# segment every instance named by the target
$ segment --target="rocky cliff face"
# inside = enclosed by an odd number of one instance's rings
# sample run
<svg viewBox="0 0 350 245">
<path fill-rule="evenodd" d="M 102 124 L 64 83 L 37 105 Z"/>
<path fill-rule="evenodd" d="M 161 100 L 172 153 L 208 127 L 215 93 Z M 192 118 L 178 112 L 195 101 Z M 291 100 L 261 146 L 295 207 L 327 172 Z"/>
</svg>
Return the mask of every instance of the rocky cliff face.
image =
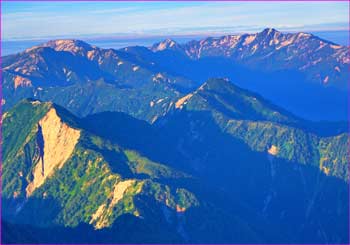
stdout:
<svg viewBox="0 0 350 245">
<path fill-rule="evenodd" d="M 39 153 L 39 158 L 32 172 L 33 178 L 32 182 L 30 182 L 26 188 L 26 196 L 28 197 L 39 187 L 44 183 L 46 179 L 52 176 L 56 170 L 61 169 L 71 155 L 80 137 L 80 131 L 72 128 L 62 121 L 58 116 L 55 109 L 51 108 L 47 113 L 38 123 L 38 130 L 37 134 Z"/>
</svg>

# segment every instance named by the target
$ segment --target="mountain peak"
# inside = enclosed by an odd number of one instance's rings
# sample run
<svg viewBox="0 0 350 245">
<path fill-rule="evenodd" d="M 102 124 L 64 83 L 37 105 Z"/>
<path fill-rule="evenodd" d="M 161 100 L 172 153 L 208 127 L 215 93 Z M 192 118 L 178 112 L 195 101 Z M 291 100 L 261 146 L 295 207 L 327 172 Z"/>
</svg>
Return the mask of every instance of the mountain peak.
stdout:
<svg viewBox="0 0 350 245">
<path fill-rule="evenodd" d="M 274 35 L 276 33 L 280 33 L 280 32 L 273 28 L 265 28 L 261 33 L 265 35 Z"/>
<path fill-rule="evenodd" d="M 279 107 L 274 105 L 256 93 L 241 88 L 233 83 L 229 79 L 223 78 L 212 78 L 203 83 L 196 91 L 181 98 L 176 102 L 175 107 L 179 109 L 202 111 L 212 110 L 232 118 L 243 120 L 266 120 L 280 123 L 293 124 L 300 122 L 298 118 Z"/>
<path fill-rule="evenodd" d="M 85 53 L 88 51 L 92 50 L 93 48 L 92 46 L 85 42 L 80 40 L 70 39 L 60 39 L 56 40 L 52 40 L 42 45 L 43 46 L 52 48 L 57 51 L 65 51 L 70 52 L 74 54 L 79 53 Z"/>
<path fill-rule="evenodd" d="M 225 86 L 229 84 L 231 84 L 231 83 L 228 78 L 212 78 L 210 79 L 209 79 L 198 88 L 198 90 L 203 90 L 204 88 L 208 88 L 210 87 L 219 85 L 220 86 Z"/>
<path fill-rule="evenodd" d="M 180 47 L 180 45 L 175 41 L 169 38 L 167 38 L 161 42 L 154 44 L 151 49 L 153 51 L 160 51 L 168 49 L 179 49 Z"/>
<path fill-rule="evenodd" d="M 312 34 L 303 32 L 298 32 L 297 35 L 299 37 L 306 37 L 306 38 L 314 36 Z"/>
</svg>

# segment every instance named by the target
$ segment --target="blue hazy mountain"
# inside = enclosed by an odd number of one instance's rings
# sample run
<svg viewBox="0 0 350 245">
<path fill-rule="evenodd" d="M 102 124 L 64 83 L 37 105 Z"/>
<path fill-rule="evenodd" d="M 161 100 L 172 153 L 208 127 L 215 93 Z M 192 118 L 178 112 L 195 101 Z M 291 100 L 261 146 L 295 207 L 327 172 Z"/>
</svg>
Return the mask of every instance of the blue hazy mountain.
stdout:
<svg viewBox="0 0 350 245">
<path fill-rule="evenodd" d="M 272 29 L 266 29 L 260 33 L 224 36 L 219 38 L 211 38 L 180 44 L 168 39 L 149 48 L 138 46 L 125 48 L 118 50 L 99 48 L 77 40 L 56 40 L 26 50 L 18 54 L 3 57 L 4 109 L 9 108 L 21 99 L 28 97 L 54 101 L 66 107 L 78 115 L 82 115 L 107 110 L 128 112 L 139 118 L 151 121 L 165 111 L 168 106 L 183 94 L 198 86 L 211 77 L 227 77 L 237 85 L 259 93 L 273 102 L 302 117 L 313 120 L 347 120 L 347 97 L 348 65 L 347 48 L 306 33 L 285 34 Z M 145 113 L 150 108 L 141 108 L 147 104 L 153 104 L 152 113 Z M 159 90 L 158 95 L 149 96 L 148 90 Z M 132 101 L 122 104 L 118 101 L 132 97 Z M 108 96 L 102 96 L 97 91 L 105 90 Z M 121 98 L 126 89 L 131 96 Z M 83 97 L 78 95 L 84 89 Z M 123 104 L 129 104 L 128 108 Z M 85 108 L 88 103 L 89 109 Z"/>
</svg>

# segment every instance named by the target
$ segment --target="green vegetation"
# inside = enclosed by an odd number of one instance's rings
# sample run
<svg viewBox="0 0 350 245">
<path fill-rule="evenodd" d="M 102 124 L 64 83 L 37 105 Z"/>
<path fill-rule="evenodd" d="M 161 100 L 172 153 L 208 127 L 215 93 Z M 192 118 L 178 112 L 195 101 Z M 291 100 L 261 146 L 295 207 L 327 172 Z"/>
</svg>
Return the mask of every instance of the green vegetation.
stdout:
<svg viewBox="0 0 350 245">
<path fill-rule="evenodd" d="M 18 104 L 10 111 L 5 113 L 2 118 L 3 124 L 3 140 L 4 144 L 2 145 L 3 163 L 3 167 L 2 178 L 3 182 L 2 189 L 3 196 L 10 197 L 16 196 L 23 197 L 24 193 L 26 178 L 30 180 L 30 171 L 38 159 L 37 156 L 36 138 L 37 126 L 38 121 L 49 111 L 50 103 L 36 103 L 35 101 L 25 100 Z"/>
<path fill-rule="evenodd" d="M 349 172 L 349 165 L 348 167 L 349 161 L 349 134 L 342 134 L 338 136 L 332 137 L 321 138 L 319 142 L 320 160 L 320 169 L 327 173 L 327 174 L 331 175 L 348 180 L 350 179 Z"/>
<path fill-rule="evenodd" d="M 59 105 L 61 105 L 76 114 L 84 116 L 89 114 L 107 111 L 119 111 L 127 113 L 137 118 L 138 118 L 150 121 L 156 116 L 163 114 L 167 109 L 172 101 L 180 95 L 177 92 L 163 84 L 155 83 L 150 83 L 145 85 L 140 88 L 119 88 L 102 80 L 97 82 L 91 82 L 87 84 L 77 84 L 65 87 L 59 89 L 55 88 L 47 88 L 45 92 L 38 93 L 37 98 L 45 101 L 47 100 L 51 100 Z M 153 100 L 154 106 L 149 106 Z M 160 100 L 161 100 L 161 103 L 155 103 Z M 124 95 L 128 93 L 128 97 Z"/>
<path fill-rule="evenodd" d="M 145 181 L 144 186 L 143 184 L 143 189 L 147 194 L 152 196 L 158 201 L 164 204 L 173 209 L 178 211 L 182 209 L 186 209 L 192 206 L 196 206 L 200 204 L 199 203 L 195 196 L 193 194 L 186 190 L 181 188 L 176 189 L 175 192 L 168 187 L 170 186 L 160 184 L 156 182 L 150 181 Z"/>
<path fill-rule="evenodd" d="M 269 121 L 287 124 L 292 124 L 297 122 L 300 120 L 289 113 L 265 100 L 259 95 L 240 88 L 234 85 L 229 81 L 221 79 L 210 79 L 194 92 L 193 95 L 186 105 L 189 110 L 205 110 L 213 112 L 218 111 L 228 117 L 235 119 L 242 119 L 258 121 L 264 120 Z"/>
<path fill-rule="evenodd" d="M 176 205 L 187 208 L 198 203 L 194 195 L 184 189 L 178 190 L 176 186 L 171 186 L 155 182 L 155 179 L 183 178 L 187 175 L 160 164 L 153 162 L 134 151 L 126 150 L 102 138 L 85 132 L 78 121 L 66 111 L 49 103 L 23 101 L 3 117 L 5 141 L 4 147 L 3 198 L 20 201 L 28 198 L 21 211 L 21 216 L 16 216 L 17 221 L 39 226 L 60 225 L 75 227 L 83 223 L 90 223 L 99 228 L 112 225 L 115 219 L 124 214 L 129 214 L 137 216 L 146 211 L 137 207 L 135 197 L 141 198 L 146 195 L 158 202 L 165 203 L 161 196 L 167 196 L 172 203 L 171 207 L 176 211 Z M 58 114 L 63 117 L 66 123 L 82 130 L 79 141 L 70 157 L 60 169 L 56 168 L 53 175 L 48 177 L 44 183 L 36 189 L 30 197 L 26 197 L 26 187 L 32 180 L 32 172 L 34 167 L 38 162 L 37 124 L 50 108 L 55 108 Z M 128 180 L 132 181 L 125 191 L 115 193 L 115 189 L 118 184 Z M 35 219 L 31 219 L 33 213 L 29 210 L 36 210 L 48 203 L 52 203 L 45 208 L 45 212 L 37 212 Z M 4 211 L 11 214 L 11 205 L 4 204 Z M 140 174 L 145 174 L 142 179 L 138 179 Z M 121 199 L 115 203 L 113 199 Z M 98 211 L 101 206 L 105 207 Z"/>
<path fill-rule="evenodd" d="M 3 140 L 5 143 L 2 148 L 3 156 L 4 159 L 12 159 L 19 150 L 19 148 L 23 148 L 23 146 L 26 142 L 28 140 L 36 134 L 36 127 L 38 122 L 47 112 L 51 104 L 49 103 L 38 103 L 34 101 L 28 100 L 24 100 L 16 105 L 11 111 L 4 113 L 2 118 L 3 122 Z"/>
<path fill-rule="evenodd" d="M 171 168 L 161 164 L 155 163 L 144 157 L 141 157 L 138 153 L 134 151 L 126 150 L 125 153 L 128 159 L 129 163 L 129 165 L 133 173 L 138 174 L 145 174 L 149 176 L 151 178 L 179 178 L 190 177 L 182 173 Z"/>
<path fill-rule="evenodd" d="M 276 157 L 293 162 L 311 165 L 318 168 L 326 174 L 335 176 L 348 181 L 349 179 L 349 174 L 346 149 L 349 136 L 345 134 L 329 137 L 322 137 L 303 128 L 306 124 L 305 122 L 264 100 L 260 97 L 237 87 L 227 81 L 219 79 L 211 79 L 194 92 L 192 96 L 185 105 L 184 110 L 188 111 L 205 112 L 209 112 L 222 132 L 227 133 L 233 137 L 242 141 L 246 144 L 254 151 L 267 153 L 271 146 L 277 147 Z"/>
</svg>

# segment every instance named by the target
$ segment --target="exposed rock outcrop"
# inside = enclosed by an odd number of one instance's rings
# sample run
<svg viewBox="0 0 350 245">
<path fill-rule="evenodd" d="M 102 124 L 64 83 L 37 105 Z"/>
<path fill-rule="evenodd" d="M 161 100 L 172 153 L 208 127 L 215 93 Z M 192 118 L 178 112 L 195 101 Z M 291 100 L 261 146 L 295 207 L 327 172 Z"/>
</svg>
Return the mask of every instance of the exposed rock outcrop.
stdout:
<svg viewBox="0 0 350 245">
<path fill-rule="evenodd" d="M 129 179 L 131 180 L 120 181 L 115 184 L 113 193 L 112 194 L 112 199 L 110 203 L 108 204 L 105 203 L 100 206 L 92 216 L 90 222 L 90 224 L 94 224 L 95 228 L 99 229 L 110 226 L 109 225 L 109 216 L 110 218 L 112 211 L 113 213 L 113 207 L 123 198 L 126 191 L 131 185 L 135 184 L 136 180 L 133 180 Z M 141 191 L 141 189 L 140 188 L 137 192 Z"/>
<path fill-rule="evenodd" d="M 62 121 L 60 117 L 57 114 L 55 109 L 51 108 L 43 118 L 39 121 L 38 128 L 37 142 L 39 149 L 39 160 L 32 171 L 33 179 L 28 185 L 26 189 L 27 198 L 39 187 L 43 184 L 48 177 L 52 176 L 57 168 L 60 169 L 71 155 L 80 137 L 80 131 L 72 128 Z"/>
</svg>

